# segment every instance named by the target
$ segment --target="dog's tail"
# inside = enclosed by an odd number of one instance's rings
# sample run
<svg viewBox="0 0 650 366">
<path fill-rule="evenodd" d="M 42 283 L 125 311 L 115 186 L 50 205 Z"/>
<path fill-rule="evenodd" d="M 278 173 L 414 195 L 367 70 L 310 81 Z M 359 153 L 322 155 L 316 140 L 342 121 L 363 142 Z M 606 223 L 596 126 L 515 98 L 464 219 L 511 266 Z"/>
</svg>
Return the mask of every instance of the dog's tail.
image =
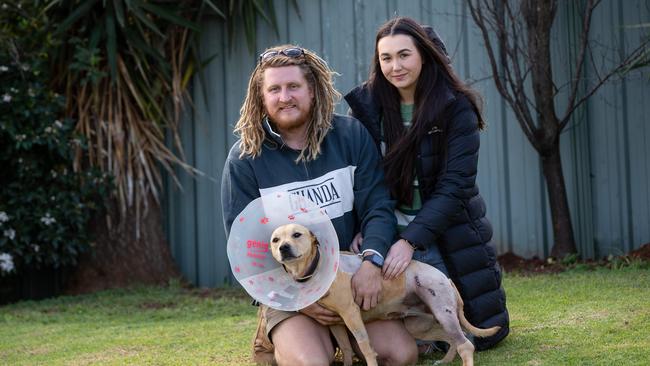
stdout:
<svg viewBox="0 0 650 366">
<path fill-rule="evenodd" d="M 466 318 L 464 312 L 464 303 L 462 299 L 458 290 L 454 284 L 453 281 L 449 280 L 453 288 L 456 295 L 457 301 L 457 312 L 458 316 L 461 326 L 475 336 L 480 337 L 487 337 L 491 336 L 495 334 L 500 330 L 501 326 L 496 326 L 486 329 L 478 328 L 471 324 Z"/>
</svg>

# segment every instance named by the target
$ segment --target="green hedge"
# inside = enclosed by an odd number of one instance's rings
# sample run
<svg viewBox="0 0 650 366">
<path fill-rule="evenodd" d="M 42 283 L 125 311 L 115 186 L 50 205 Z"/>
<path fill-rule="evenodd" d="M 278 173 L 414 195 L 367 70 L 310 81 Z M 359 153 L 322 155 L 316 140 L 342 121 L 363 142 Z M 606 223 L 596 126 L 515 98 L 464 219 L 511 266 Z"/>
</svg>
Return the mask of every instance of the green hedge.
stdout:
<svg viewBox="0 0 650 366">
<path fill-rule="evenodd" d="M 3 4 L 0 18 L 0 275 L 17 274 L 27 268 L 56 268 L 75 264 L 79 254 L 91 248 L 87 225 L 92 215 L 103 207 L 110 185 L 110 178 L 93 170 L 73 171 L 74 147 L 86 143 L 74 131 L 76 122 L 64 117 L 65 99 L 48 87 L 50 80 L 48 56 L 55 45 L 38 2 L 23 2 L 23 5 Z"/>
</svg>

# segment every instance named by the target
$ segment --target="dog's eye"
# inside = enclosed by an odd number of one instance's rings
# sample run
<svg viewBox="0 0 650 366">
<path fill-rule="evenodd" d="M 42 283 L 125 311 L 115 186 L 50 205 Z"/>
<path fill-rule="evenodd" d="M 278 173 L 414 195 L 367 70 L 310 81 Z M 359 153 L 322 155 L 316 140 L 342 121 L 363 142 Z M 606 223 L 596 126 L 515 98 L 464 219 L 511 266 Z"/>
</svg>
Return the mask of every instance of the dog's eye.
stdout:
<svg viewBox="0 0 650 366">
<path fill-rule="evenodd" d="M 298 238 L 303 235 L 301 234 L 303 233 L 298 232 L 294 232 L 296 233 L 293 233 L 292 237 L 294 238 Z"/>
<path fill-rule="evenodd" d="M 272 237 L 272 242 L 275 243 L 279 241 L 279 238 L 278 237 L 274 237 L 273 239 Z"/>
</svg>

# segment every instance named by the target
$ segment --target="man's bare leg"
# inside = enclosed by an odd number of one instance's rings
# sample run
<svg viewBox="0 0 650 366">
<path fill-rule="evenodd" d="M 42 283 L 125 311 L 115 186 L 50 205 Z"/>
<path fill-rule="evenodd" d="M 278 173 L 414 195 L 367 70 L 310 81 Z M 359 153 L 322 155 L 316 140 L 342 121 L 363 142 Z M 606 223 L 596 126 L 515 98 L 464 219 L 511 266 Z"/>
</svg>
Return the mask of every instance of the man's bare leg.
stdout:
<svg viewBox="0 0 650 366">
<path fill-rule="evenodd" d="M 406 329 L 402 320 L 379 320 L 365 324 L 372 347 L 378 355 L 377 360 L 380 365 L 394 366 L 403 365 L 412 365 L 417 363 L 418 357 L 418 350 L 415 340 Z M 363 357 L 353 337 L 350 337 L 356 354 Z"/>
<path fill-rule="evenodd" d="M 275 326 L 271 332 L 271 339 L 275 347 L 275 359 L 279 366 L 285 365 L 292 366 L 321 365 L 325 366 L 329 365 L 333 362 L 335 354 L 335 349 L 331 340 L 329 328 L 322 325 L 311 318 L 304 315 L 299 315 L 286 319 Z"/>
</svg>

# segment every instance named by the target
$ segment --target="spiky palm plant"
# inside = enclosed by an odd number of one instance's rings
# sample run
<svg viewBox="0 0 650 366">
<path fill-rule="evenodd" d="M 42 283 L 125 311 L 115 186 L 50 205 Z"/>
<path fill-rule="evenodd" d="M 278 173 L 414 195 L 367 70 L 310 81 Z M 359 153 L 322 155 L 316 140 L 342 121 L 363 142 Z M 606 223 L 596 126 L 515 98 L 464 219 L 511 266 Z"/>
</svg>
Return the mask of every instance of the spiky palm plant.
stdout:
<svg viewBox="0 0 650 366">
<path fill-rule="evenodd" d="M 201 65 L 195 41 L 200 32 L 199 21 L 208 11 L 221 16 L 226 23 L 232 41 L 234 32 L 243 28 L 250 47 L 254 44 L 255 22 L 260 15 L 275 27 L 275 17 L 271 0 L 224 1 L 116 0 L 53 0 L 46 5 L 47 16 L 56 27 L 54 37 L 61 40 L 57 54 L 52 57 L 57 77 L 53 82 L 67 95 L 67 113 L 77 120 L 77 130 L 87 137 L 90 146 L 87 154 L 77 153 L 75 165 L 79 170 L 86 164 L 99 167 L 113 176 L 116 187 L 115 195 L 123 219 L 128 212 L 135 214 L 137 224 L 146 207 L 149 194 L 158 202 L 162 181 L 160 165 L 174 177 L 173 166 L 177 165 L 196 173 L 193 168 L 184 163 L 178 128 L 181 111 L 188 102 L 187 85 Z M 178 155 L 165 143 L 166 132 L 172 136 Z"/>
<path fill-rule="evenodd" d="M 164 283 L 178 274 L 162 232 L 160 206 L 154 203 L 159 200 L 162 186 L 162 167 L 175 179 L 174 166 L 180 166 L 196 174 L 192 167 L 184 163 L 178 128 L 182 109 L 189 105 L 188 85 L 206 60 L 199 60 L 197 47 L 202 17 L 209 13 L 224 20 L 232 41 L 235 32 L 245 32 L 252 51 L 257 18 L 267 19 L 275 29 L 273 0 L 60 0 L 36 1 L 42 5 L 52 40 L 59 44 L 51 58 L 55 76 L 51 85 L 67 98 L 67 116 L 76 120 L 76 130 L 86 137 L 88 152 L 78 151 L 75 160 L 75 169 L 84 170 L 88 167 L 98 167 L 112 176 L 115 187 L 107 220 L 94 220 L 91 224 L 95 236 L 94 255 L 81 258 L 78 267 L 67 286 L 69 292 L 83 292 L 135 283 Z M 164 142 L 169 135 L 175 146 L 171 147 Z M 118 219 L 118 225 L 110 224 Z"/>
</svg>

